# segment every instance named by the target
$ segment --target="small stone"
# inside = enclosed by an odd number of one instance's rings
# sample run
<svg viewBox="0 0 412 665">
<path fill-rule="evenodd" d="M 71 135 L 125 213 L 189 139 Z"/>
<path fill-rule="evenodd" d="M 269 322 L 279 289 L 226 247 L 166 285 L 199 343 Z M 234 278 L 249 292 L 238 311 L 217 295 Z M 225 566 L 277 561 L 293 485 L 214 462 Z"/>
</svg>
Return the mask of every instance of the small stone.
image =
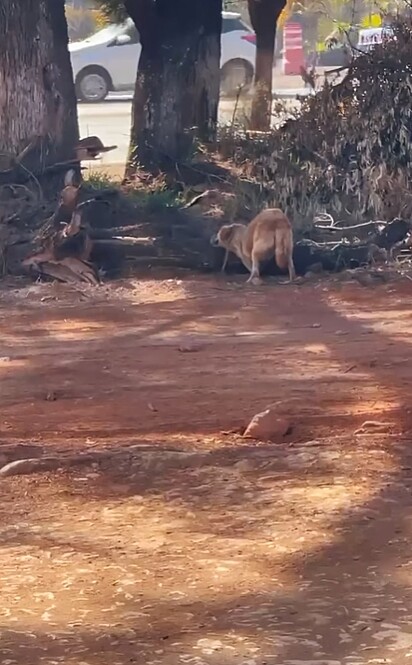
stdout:
<svg viewBox="0 0 412 665">
<path fill-rule="evenodd" d="M 264 411 L 257 414 L 253 417 L 245 431 L 244 437 L 256 439 L 272 441 L 281 439 L 289 433 L 291 432 L 292 428 L 291 422 L 286 417 L 282 416 L 272 409 L 269 408 Z"/>
<path fill-rule="evenodd" d="M 254 471 L 256 468 L 256 463 L 253 461 L 244 459 L 239 461 L 234 464 L 234 468 L 238 471 L 242 473 L 245 472 Z"/>
<path fill-rule="evenodd" d="M 56 401 L 57 399 L 57 394 L 54 392 L 56 391 L 50 391 L 46 393 L 45 398 L 46 401 Z"/>
<path fill-rule="evenodd" d="M 390 430 L 392 426 L 390 422 L 370 421 L 366 421 L 353 433 L 357 434 L 378 433 L 385 433 Z"/>
<path fill-rule="evenodd" d="M 178 347 L 178 350 L 183 353 L 192 353 L 200 351 L 202 347 L 198 344 L 194 343 L 186 343 L 188 344 L 183 344 Z"/>
<path fill-rule="evenodd" d="M 313 328 L 320 328 L 321 326 L 321 324 L 319 323 L 314 323 L 310 326 Z"/>
</svg>

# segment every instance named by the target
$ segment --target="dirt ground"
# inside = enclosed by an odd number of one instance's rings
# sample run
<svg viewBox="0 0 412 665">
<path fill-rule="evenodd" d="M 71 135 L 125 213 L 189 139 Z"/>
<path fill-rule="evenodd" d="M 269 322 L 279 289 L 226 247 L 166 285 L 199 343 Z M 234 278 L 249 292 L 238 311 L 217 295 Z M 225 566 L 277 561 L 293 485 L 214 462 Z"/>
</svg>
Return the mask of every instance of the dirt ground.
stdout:
<svg viewBox="0 0 412 665">
<path fill-rule="evenodd" d="M 0 294 L 1 328 L 1 416 L 0 451 L 22 444 L 61 457 L 94 453 L 84 464 L 51 472 L 5 478 L 0 480 L 1 664 L 6 665 L 127 665 L 363 665 L 367 663 L 412 664 L 412 483 L 411 414 L 412 356 L 411 352 L 412 284 L 409 280 L 372 287 L 322 280 L 309 284 L 283 285 L 273 280 L 261 287 L 245 287 L 243 278 L 162 276 L 157 279 L 133 280 L 82 292 L 66 286 L 3 282 Z M 281 443 L 253 442 L 237 433 L 253 414 L 279 401 L 277 408 L 290 419 L 292 430 Z"/>
</svg>

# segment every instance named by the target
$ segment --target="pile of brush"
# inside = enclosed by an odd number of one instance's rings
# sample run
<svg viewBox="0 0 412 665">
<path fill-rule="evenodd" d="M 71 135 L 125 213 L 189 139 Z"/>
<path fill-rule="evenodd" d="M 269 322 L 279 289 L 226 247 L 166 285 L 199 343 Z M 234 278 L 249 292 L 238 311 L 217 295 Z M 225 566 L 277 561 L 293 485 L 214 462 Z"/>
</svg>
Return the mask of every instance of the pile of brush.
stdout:
<svg viewBox="0 0 412 665">
<path fill-rule="evenodd" d="M 412 20 L 404 17 L 393 24 L 394 36 L 366 54 L 355 53 L 344 79 L 335 86 L 327 83 L 320 92 L 304 101 L 300 118 L 290 121 L 273 136 L 271 146 L 258 162 L 260 174 L 274 183 L 279 204 L 301 217 L 322 210 L 341 216 L 346 212 L 359 220 L 372 218 L 389 219 L 412 216 L 412 192 L 409 185 L 412 173 Z"/>
<path fill-rule="evenodd" d="M 412 19 L 405 15 L 392 21 L 393 37 L 376 46 L 368 53 L 360 53 L 354 49 L 352 61 L 339 84 L 327 79 L 320 91 L 301 100 L 300 111 L 280 128 L 266 134 L 257 142 L 246 135 L 240 137 L 232 152 L 243 165 L 249 164 L 249 172 L 260 181 L 271 185 L 273 202 L 286 210 L 299 226 L 314 218 L 320 211 L 329 213 L 352 224 L 373 219 L 412 218 L 412 189 L 410 185 L 412 173 Z"/>
</svg>

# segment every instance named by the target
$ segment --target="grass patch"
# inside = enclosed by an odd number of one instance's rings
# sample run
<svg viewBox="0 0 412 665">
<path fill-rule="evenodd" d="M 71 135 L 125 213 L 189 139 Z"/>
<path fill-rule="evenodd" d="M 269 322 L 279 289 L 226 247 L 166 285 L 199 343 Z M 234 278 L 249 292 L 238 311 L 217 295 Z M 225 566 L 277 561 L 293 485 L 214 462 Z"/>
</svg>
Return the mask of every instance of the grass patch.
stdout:
<svg viewBox="0 0 412 665">
<path fill-rule="evenodd" d="M 110 188 L 118 189 L 121 194 L 130 204 L 141 209 L 145 209 L 149 213 L 158 212 L 165 208 L 174 208 L 182 206 L 181 194 L 175 190 L 167 187 L 164 178 L 160 177 L 146 180 L 137 180 L 123 185 L 120 180 L 102 171 L 89 171 L 84 178 L 84 183 L 86 187 L 92 191 L 97 192 Z"/>
<path fill-rule="evenodd" d="M 88 170 L 84 177 L 84 182 L 85 186 L 93 190 L 100 190 L 115 187 L 121 189 L 121 180 L 112 176 L 111 176 L 103 171 L 98 171 Z"/>
</svg>

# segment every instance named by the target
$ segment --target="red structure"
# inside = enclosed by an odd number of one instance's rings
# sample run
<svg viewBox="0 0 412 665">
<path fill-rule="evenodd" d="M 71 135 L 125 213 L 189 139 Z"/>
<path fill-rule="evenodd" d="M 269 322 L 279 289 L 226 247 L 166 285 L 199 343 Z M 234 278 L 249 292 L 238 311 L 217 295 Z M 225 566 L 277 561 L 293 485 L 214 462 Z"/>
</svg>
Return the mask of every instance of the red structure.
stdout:
<svg viewBox="0 0 412 665">
<path fill-rule="evenodd" d="M 294 23 L 285 23 L 283 31 L 283 73 L 287 75 L 299 75 L 304 64 L 303 34 L 302 27 L 299 23 Z"/>
</svg>

